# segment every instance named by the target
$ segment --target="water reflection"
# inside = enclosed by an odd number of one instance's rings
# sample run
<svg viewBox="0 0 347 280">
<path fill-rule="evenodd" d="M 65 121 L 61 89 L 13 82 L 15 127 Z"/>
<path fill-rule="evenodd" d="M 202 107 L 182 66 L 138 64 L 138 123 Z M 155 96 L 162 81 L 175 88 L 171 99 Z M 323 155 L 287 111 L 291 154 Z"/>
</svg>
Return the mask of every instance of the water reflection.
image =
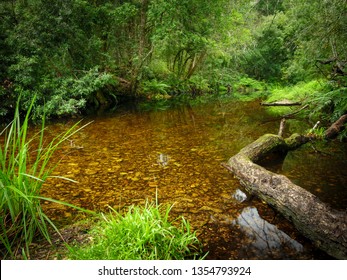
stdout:
<svg viewBox="0 0 347 280">
<path fill-rule="evenodd" d="M 330 142 L 328 143 L 317 143 L 317 146 L 310 145 L 306 145 L 295 151 L 289 152 L 283 163 L 281 172 L 295 183 L 309 191 L 318 197 L 324 202 L 328 203 L 334 208 L 343 210 L 347 209 L 347 168 L 347 154 L 346 143 L 336 142 Z M 307 165 L 311 166 L 308 177 Z"/>
<path fill-rule="evenodd" d="M 248 237 L 248 241 L 246 242 L 248 251 L 252 251 L 252 254 L 255 254 L 262 258 L 266 258 L 266 256 L 271 256 L 275 258 L 283 255 L 283 252 L 291 252 L 298 253 L 303 251 L 303 246 L 299 243 L 291 238 L 287 234 L 280 230 L 275 226 L 260 217 L 256 208 L 254 207 L 245 207 L 242 212 L 232 224 L 239 227 L 246 235 Z"/>
</svg>

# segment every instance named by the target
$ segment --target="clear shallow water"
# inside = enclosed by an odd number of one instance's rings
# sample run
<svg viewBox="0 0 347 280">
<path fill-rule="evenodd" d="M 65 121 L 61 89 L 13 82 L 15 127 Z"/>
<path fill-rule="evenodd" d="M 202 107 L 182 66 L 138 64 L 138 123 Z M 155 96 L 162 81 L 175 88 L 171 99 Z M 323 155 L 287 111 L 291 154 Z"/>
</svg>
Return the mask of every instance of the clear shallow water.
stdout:
<svg viewBox="0 0 347 280">
<path fill-rule="evenodd" d="M 291 225 L 272 209 L 255 198 L 248 198 L 237 181 L 221 164 L 245 146 L 265 133 L 277 133 L 279 121 L 267 121 L 270 117 L 265 110 L 258 102 L 244 103 L 230 101 L 226 103 L 217 101 L 213 103 L 191 107 L 187 106 L 169 110 L 153 112 L 123 111 L 113 115 L 94 117 L 83 122 L 93 121 L 62 148 L 56 158 L 63 157 L 53 175 L 69 177 L 79 183 L 50 179 L 44 189 L 44 195 L 93 210 L 107 211 L 109 206 L 119 209 L 132 204 L 144 204 L 146 200 L 154 201 L 157 195 L 159 202 L 173 204 L 172 217 L 182 215 L 189 221 L 203 243 L 206 251 L 210 251 L 208 258 L 215 259 L 289 259 L 326 258 L 326 256 L 314 250 L 309 242 L 297 233 Z M 339 168 L 333 167 L 321 158 L 323 154 L 310 156 L 310 150 L 290 153 L 283 164 L 270 166 L 289 176 L 298 184 L 310 181 L 307 185 L 311 191 L 321 189 L 317 193 L 333 204 L 338 200 L 340 209 L 346 205 L 346 178 L 345 165 Z M 62 206 L 46 203 L 43 208 L 54 220 L 73 220 L 76 215 L 75 211 Z M 48 127 L 48 134 L 53 136 L 70 127 L 73 122 L 53 124 Z M 339 164 L 346 163 L 346 146 L 338 145 L 338 153 L 333 152 L 331 156 Z M 315 173 L 312 172 L 313 160 Z"/>
</svg>

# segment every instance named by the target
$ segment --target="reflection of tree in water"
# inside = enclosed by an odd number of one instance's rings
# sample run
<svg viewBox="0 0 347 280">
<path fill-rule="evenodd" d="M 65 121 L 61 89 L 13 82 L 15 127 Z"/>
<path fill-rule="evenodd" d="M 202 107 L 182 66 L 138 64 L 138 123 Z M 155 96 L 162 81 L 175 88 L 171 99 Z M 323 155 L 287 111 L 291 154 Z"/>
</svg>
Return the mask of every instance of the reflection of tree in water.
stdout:
<svg viewBox="0 0 347 280">
<path fill-rule="evenodd" d="M 297 253 L 303 252 L 303 246 L 299 243 L 288 236 L 287 234 L 280 230 L 275 226 L 269 223 L 260 217 L 256 208 L 254 207 L 246 207 L 238 217 L 232 224 L 237 226 L 244 232 L 248 239 L 245 243 L 243 248 L 246 252 L 264 259 L 267 258 L 281 258 L 285 257 L 290 258 L 291 255 L 294 259 Z"/>
</svg>

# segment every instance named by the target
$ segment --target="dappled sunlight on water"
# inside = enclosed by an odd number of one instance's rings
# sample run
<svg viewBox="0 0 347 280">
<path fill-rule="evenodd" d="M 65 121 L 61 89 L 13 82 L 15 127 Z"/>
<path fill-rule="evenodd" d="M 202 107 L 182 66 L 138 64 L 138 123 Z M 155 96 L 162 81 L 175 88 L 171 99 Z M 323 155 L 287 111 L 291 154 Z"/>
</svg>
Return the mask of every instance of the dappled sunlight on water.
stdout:
<svg viewBox="0 0 347 280">
<path fill-rule="evenodd" d="M 107 211 L 109 206 L 118 209 L 133 204 L 144 204 L 146 200 L 154 201 L 157 195 L 159 203 L 175 204 L 172 210 L 172 216 L 183 215 L 190 223 L 210 252 L 211 258 L 293 258 L 310 258 L 311 247 L 287 222 L 267 206 L 254 198 L 250 199 L 243 196 L 239 183 L 221 164 L 245 146 L 265 133 L 277 133 L 279 122 L 269 122 L 263 121 L 268 117 L 264 108 L 260 107 L 258 103 L 216 102 L 212 104 L 190 107 L 184 107 L 156 112 L 124 112 L 109 116 L 91 118 L 93 122 L 72 138 L 57 154 L 56 159 L 63 157 L 53 174 L 75 180 L 79 183 L 55 179 L 49 179 L 44 189 L 44 195 L 96 211 Z M 249 241 L 254 238 L 240 221 L 240 217 L 246 218 L 245 211 L 251 211 L 254 219 L 259 210 L 261 217 L 255 218 L 265 224 L 266 231 L 274 232 L 278 226 L 287 233 L 276 232 L 278 238 L 288 241 L 294 238 L 300 239 L 305 249 L 298 252 L 297 245 L 269 253 Z M 66 221 L 75 219 L 76 211 L 63 206 L 45 202 L 44 208 L 48 215 L 57 221 Z M 48 133 L 53 136 L 70 127 L 72 122 L 49 125 Z"/>
</svg>

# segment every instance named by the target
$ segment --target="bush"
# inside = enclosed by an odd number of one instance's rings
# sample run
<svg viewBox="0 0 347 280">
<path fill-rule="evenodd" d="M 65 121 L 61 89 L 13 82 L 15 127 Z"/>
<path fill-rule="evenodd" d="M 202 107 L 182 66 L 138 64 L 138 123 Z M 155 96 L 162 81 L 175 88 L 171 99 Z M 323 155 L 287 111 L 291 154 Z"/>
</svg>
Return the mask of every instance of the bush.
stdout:
<svg viewBox="0 0 347 280">
<path fill-rule="evenodd" d="M 248 93 L 256 91 L 264 91 L 266 88 L 265 84 L 257 80 L 251 78 L 245 77 L 241 77 L 238 82 L 236 82 L 234 86 L 237 91 L 244 93 Z"/>
<path fill-rule="evenodd" d="M 144 81 L 142 87 L 144 92 L 147 98 L 157 100 L 165 99 L 169 97 L 167 90 L 171 87 L 170 86 L 163 82 L 153 79 L 154 80 Z"/>
<path fill-rule="evenodd" d="M 41 101 L 36 105 L 34 118 L 40 118 L 44 115 L 47 117 L 52 116 L 69 116 L 81 113 L 85 108 L 88 102 L 93 102 L 94 95 L 108 85 L 116 84 L 111 74 L 105 73 L 100 73 L 96 67 L 86 72 L 78 78 L 74 77 L 54 78 L 47 77 L 40 86 L 39 91 L 41 93 Z"/>
</svg>

